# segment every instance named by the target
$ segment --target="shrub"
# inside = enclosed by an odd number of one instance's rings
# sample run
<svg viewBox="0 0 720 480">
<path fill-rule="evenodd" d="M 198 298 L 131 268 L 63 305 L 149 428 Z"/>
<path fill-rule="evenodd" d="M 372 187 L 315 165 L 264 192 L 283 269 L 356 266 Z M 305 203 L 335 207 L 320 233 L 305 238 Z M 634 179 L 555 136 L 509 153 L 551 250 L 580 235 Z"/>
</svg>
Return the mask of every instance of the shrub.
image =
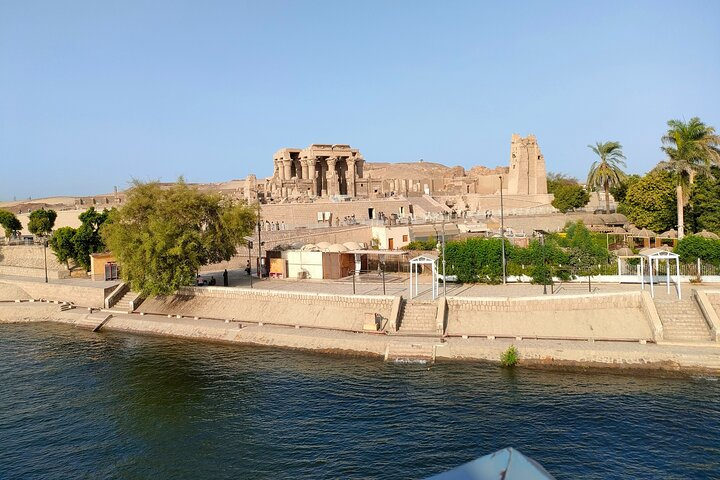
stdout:
<svg viewBox="0 0 720 480">
<path fill-rule="evenodd" d="M 501 354 L 500 361 L 502 366 L 507 367 L 513 367 L 517 365 L 518 359 L 518 352 L 517 348 L 512 344 L 506 351 Z"/>
</svg>

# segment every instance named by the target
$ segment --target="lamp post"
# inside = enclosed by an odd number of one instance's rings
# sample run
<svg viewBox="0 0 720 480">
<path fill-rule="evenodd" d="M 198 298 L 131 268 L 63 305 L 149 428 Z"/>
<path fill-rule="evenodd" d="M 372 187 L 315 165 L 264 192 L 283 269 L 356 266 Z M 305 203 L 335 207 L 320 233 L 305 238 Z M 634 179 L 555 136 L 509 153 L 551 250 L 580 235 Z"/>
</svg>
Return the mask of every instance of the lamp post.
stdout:
<svg viewBox="0 0 720 480">
<path fill-rule="evenodd" d="M 385 255 L 380 255 L 380 258 L 379 258 L 381 266 L 382 281 L 383 287 L 383 295 L 386 295 L 385 271 Z"/>
<path fill-rule="evenodd" d="M 252 290 L 253 286 L 253 283 L 251 269 L 251 252 L 253 245 L 252 239 L 247 242 L 248 248 L 248 267 L 249 271 L 248 273 L 250 281 L 250 287 Z"/>
<path fill-rule="evenodd" d="M 445 297 L 447 296 L 446 279 L 446 270 L 445 247 L 445 212 L 443 212 L 442 233 L 442 264 L 443 286 L 443 292 L 444 290 L 443 296 Z"/>
<path fill-rule="evenodd" d="M 261 253 L 262 246 L 261 235 L 261 227 L 260 204 L 260 199 L 258 194 L 257 205 L 257 218 L 258 240 L 258 263 L 257 270 L 258 278 L 262 278 L 261 263 L 262 254 Z"/>
<path fill-rule="evenodd" d="M 545 232 L 540 230 L 541 236 L 541 241 L 543 256 L 542 254 L 543 268 L 543 294 L 547 296 L 547 273 L 545 269 L 546 267 L 546 260 L 545 237 Z"/>
<path fill-rule="evenodd" d="M 501 217 L 501 234 L 502 250 L 502 277 L 503 285 L 507 284 L 506 283 L 506 257 L 505 246 L 504 239 L 505 241 L 504 230 L 504 215 L 503 192 L 503 176 L 499 176 L 500 182 L 500 195 Z"/>
<path fill-rule="evenodd" d="M 44 258 L 45 278 L 45 283 L 48 283 L 48 278 L 47 257 L 47 249 L 48 243 L 47 239 L 43 239 L 44 254 Z"/>
</svg>

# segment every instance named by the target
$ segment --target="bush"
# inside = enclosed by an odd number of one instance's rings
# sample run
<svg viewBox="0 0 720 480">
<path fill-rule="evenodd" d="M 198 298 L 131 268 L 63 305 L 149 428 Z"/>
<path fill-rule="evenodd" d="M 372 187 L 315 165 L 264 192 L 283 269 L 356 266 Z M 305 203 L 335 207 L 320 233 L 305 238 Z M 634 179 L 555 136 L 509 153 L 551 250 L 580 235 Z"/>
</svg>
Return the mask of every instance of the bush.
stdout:
<svg viewBox="0 0 720 480">
<path fill-rule="evenodd" d="M 518 352 L 517 348 L 512 344 L 506 351 L 501 354 L 500 360 L 502 367 L 513 367 L 517 365 L 518 359 Z"/>
<path fill-rule="evenodd" d="M 680 256 L 680 260 L 685 263 L 691 263 L 697 261 L 698 258 L 713 265 L 720 266 L 720 240 L 704 238 L 696 235 L 688 235 L 678 242 L 675 252 Z"/>
<path fill-rule="evenodd" d="M 456 275 L 459 281 L 465 283 L 489 283 L 494 284 L 502 282 L 502 239 L 471 238 L 461 242 L 450 242 L 446 244 L 445 253 L 448 275 Z M 514 249 L 510 242 L 505 239 L 506 260 L 510 258 Z"/>
<path fill-rule="evenodd" d="M 411 242 L 407 245 L 401 248 L 404 250 L 432 250 L 436 249 L 437 245 L 437 240 L 431 236 L 428 240 L 415 240 Z"/>
</svg>

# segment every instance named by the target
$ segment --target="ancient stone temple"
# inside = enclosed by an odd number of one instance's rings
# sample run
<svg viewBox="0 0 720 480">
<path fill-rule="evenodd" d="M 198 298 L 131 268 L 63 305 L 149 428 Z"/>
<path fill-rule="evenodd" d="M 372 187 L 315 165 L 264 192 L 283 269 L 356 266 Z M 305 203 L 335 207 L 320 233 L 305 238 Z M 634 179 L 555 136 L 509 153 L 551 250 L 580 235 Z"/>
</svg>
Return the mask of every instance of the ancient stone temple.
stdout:
<svg viewBox="0 0 720 480">
<path fill-rule="evenodd" d="M 511 138 L 511 154 L 507 185 L 507 193 L 516 195 L 532 194 L 547 194 L 547 182 L 545 161 L 534 135 L 529 135 L 524 138 L 517 134 L 513 134 Z"/>
<path fill-rule="evenodd" d="M 358 149 L 354 149 L 347 145 L 313 144 L 304 149 L 285 148 L 278 151 L 273 155 L 274 171 L 270 187 L 281 198 L 302 196 L 313 197 L 327 197 L 339 195 L 355 196 L 367 194 L 366 182 L 362 182 L 364 160 Z"/>
</svg>

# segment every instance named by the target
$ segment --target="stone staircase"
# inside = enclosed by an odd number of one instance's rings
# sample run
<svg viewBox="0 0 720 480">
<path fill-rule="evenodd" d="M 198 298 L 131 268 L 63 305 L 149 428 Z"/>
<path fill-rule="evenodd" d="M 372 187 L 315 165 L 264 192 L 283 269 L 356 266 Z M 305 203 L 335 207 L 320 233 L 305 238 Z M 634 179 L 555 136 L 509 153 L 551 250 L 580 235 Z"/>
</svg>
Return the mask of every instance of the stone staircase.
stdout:
<svg viewBox="0 0 720 480">
<path fill-rule="evenodd" d="M 129 313 L 133 311 L 131 303 L 137 301 L 139 294 L 130 290 L 128 290 L 115 304 L 110 307 L 110 310 L 115 312 L 122 313 Z M 139 306 L 136 303 L 135 307 Z"/>
<path fill-rule="evenodd" d="M 386 346 L 385 357 L 385 361 L 400 363 L 433 363 L 435 359 L 435 349 L 433 343 L 398 343 L 390 343 Z"/>
<path fill-rule="evenodd" d="M 397 332 L 408 335 L 421 335 L 434 336 L 438 335 L 436 328 L 437 304 L 432 301 L 416 301 L 403 301 L 400 314 L 400 324 Z"/>
<path fill-rule="evenodd" d="M 694 342 L 701 342 L 712 341 L 709 328 L 701 311 L 694 297 L 680 299 L 670 296 L 659 296 L 654 299 L 655 305 L 663 327 L 663 339 L 669 341 Z"/>
</svg>

